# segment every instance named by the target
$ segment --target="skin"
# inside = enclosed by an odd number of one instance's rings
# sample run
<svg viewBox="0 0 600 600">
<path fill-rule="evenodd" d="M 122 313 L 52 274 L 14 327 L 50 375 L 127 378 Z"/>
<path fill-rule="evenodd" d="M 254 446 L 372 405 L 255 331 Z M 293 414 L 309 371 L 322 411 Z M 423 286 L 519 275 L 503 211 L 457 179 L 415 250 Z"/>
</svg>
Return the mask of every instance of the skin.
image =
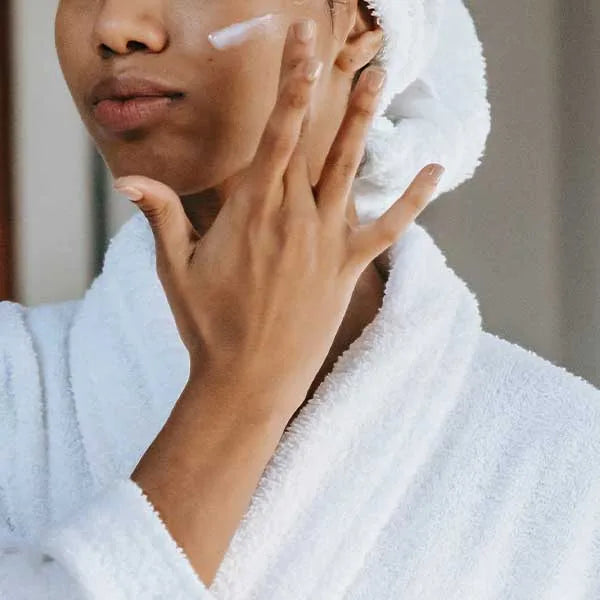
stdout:
<svg viewBox="0 0 600 600">
<path fill-rule="evenodd" d="M 61 0 L 56 14 L 55 35 L 57 53 L 64 77 L 82 120 L 115 178 L 132 174 L 144 175 L 168 184 L 179 196 L 188 217 L 200 235 L 210 228 L 226 197 L 228 178 L 251 162 L 276 99 L 284 34 L 246 41 L 242 47 L 220 51 L 213 48 L 207 38 L 209 33 L 230 24 L 270 12 L 283 11 L 289 22 L 308 16 L 316 22 L 317 31 L 315 55 L 324 62 L 322 72 L 314 90 L 310 124 L 306 134 L 311 184 L 318 183 L 325 159 L 344 116 L 349 97 L 361 69 L 371 61 L 383 42 L 383 33 L 360 0 L 335 3 L 335 16 L 331 15 L 327 0 L 305 0 L 301 2 L 274 0 L 222 0 L 207 5 L 203 0 Z M 118 135 L 107 133 L 93 118 L 89 91 L 101 77 L 125 71 L 142 76 L 158 75 L 186 95 L 169 119 L 151 128 Z M 386 279 L 385 258 L 383 254 L 367 266 L 360 279 L 328 355 L 291 422 L 333 366 L 338 356 L 358 337 L 380 308 Z M 353 201 L 348 203 L 348 219 L 357 222 Z"/>
</svg>

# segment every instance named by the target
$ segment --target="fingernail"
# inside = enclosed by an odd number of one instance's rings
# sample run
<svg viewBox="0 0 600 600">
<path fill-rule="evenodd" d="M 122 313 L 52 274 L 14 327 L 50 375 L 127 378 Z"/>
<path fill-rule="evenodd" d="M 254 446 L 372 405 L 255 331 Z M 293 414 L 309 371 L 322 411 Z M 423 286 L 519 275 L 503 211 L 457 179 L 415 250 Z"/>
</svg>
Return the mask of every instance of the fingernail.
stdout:
<svg viewBox="0 0 600 600">
<path fill-rule="evenodd" d="M 427 168 L 426 173 L 432 180 L 436 184 L 438 183 L 442 175 L 445 171 L 445 169 L 441 164 L 433 163 Z"/>
<path fill-rule="evenodd" d="M 297 40 L 304 42 L 308 42 L 311 38 L 314 32 L 314 28 L 315 24 L 314 20 L 310 19 L 306 19 L 299 22 L 294 25 L 294 30 Z"/>
<path fill-rule="evenodd" d="M 123 186 L 115 185 L 114 189 L 125 196 L 130 200 L 136 202 L 143 198 L 143 193 L 136 188 L 129 186 Z"/>
</svg>

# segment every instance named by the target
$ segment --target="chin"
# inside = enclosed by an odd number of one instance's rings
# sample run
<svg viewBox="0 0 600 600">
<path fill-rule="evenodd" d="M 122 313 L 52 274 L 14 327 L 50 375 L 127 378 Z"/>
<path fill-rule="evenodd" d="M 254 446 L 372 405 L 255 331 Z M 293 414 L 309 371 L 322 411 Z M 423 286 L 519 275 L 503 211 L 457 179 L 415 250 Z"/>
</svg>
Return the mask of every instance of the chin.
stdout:
<svg viewBox="0 0 600 600">
<path fill-rule="evenodd" d="M 237 142 L 233 137 L 217 136 L 210 136 L 188 138 L 181 136 L 167 135 L 139 137 L 134 140 L 113 140 L 108 144 L 103 140 L 96 140 L 96 144 L 107 166 L 114 178 L 130 175 L 142 175 L 161 182 L 169 186 L 180 196 L 196 194 L 221 183 L 247 167 L 252 161 L 255 151 L 246 140 Z M 211 140 L 210 145 L 198 143 L 198 139 Z"/>
<path fill-rule="evenodd" d="M 172 188 L 179 195 L 188 195 L 196 193 L 215 185 L 220 182 L 227 176 L 217 170 L 201 157 L 192 159 L 188 157 L 174 156 L 163 156 L 150 151 L 146 154 L 139 152 L 122 152 L 117 156 L 110 157 L 103 154 L 106 165 L 114 178 L 131 175 L 141 175 L 161 182 Z"/>
</svg>

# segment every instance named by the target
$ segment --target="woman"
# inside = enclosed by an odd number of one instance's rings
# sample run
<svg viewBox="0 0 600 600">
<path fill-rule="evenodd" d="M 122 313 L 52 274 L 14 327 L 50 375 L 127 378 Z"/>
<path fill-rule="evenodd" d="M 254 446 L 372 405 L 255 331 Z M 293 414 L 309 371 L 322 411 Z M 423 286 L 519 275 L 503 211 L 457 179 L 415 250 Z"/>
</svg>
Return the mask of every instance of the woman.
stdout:
<svg viewBox="0 0 600 600">
<path fill-rule="evenodd" d="M 61 67 L 82 118 L 124 193 L 141 208 L 111 241 L 102 272 L 81 300 L 30 308 L 7 302 L 0 304 L 2 458 L 0 488 L 4 550 L 0 564 L 0 591 L 9 598 L 442 598 L 596 598 L 600 593 L 600 395 L 595 387 L 530 352 L 483 331 L 475 297 L 446 264 L 443 254 L 414 219 L 433 197 L 472 174 L 486 135 L 486 105 L 477 74 L 460 79 L 438 67 L 446 56 L 479 66 L 479 57 L 451 50 L 453 43 L 472 36 L 462 2 L 348 2 L 331 14 L 316 0 L 282 6 L 266 1 L 214 3 L 62 0 L 56 16 L 56 40 Z M 209 47 L 208 32 L 280 8 L 287 23 L 309 16 L 317 24 L 312 38 L 290 29 L 221 51 Z M 382 89 L 367 87 L 369 66 L 382 58 L 388 74 Z M 403 91 L 391 107 L 406 117 L 389 129 L 382 113 L 397 89 Z M 446 171 L 424 167 L 414 178 L 413 162 L 438 155 Z M 319 76 L 311 81 L 302 71 L 313 56 L 322 62 Z M 127 80 L 124 74 L 161 80 L 162 87 Z M 437 45 L 421 32 L 439 32 Z M 467 80 L 475 95 L 457 90 Z"/>
</svg>

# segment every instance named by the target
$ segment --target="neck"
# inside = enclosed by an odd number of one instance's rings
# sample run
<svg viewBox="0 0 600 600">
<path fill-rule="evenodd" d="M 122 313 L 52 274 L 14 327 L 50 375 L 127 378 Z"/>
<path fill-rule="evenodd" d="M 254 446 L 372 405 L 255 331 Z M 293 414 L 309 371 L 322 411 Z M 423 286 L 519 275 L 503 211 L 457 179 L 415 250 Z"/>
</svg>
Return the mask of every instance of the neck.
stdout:
<svg viewBox="0 0 600 600">
<path fill-rule="evenodd" d="M 226 201 L 231 195 L 236 186 L 240 183 L 243 172 L 229 177 L 217 185 L 205 189 L 196 193 L 181 196 L 182 205 L 188 218 L 198 233 L 202 236 L 210 229 L 220 210 Z"/>
<path fill-rule="evenodd" d="M 182 205 L 188 218 L 198 233 L 202 236 L 209 230 L 217 216 L 224 202 L 222 194 L 216 188 L 210 188 L 199 193 L 181 197 Z"/>
</svg>

